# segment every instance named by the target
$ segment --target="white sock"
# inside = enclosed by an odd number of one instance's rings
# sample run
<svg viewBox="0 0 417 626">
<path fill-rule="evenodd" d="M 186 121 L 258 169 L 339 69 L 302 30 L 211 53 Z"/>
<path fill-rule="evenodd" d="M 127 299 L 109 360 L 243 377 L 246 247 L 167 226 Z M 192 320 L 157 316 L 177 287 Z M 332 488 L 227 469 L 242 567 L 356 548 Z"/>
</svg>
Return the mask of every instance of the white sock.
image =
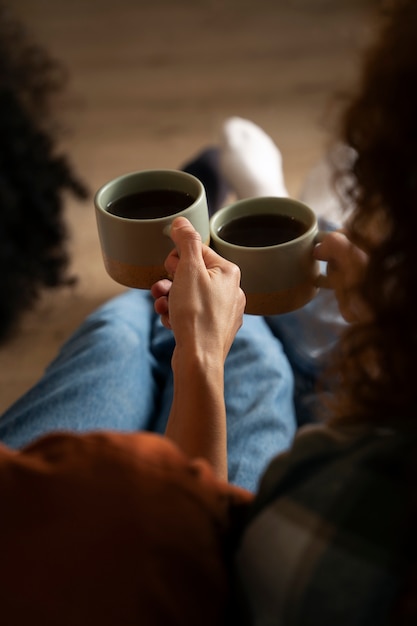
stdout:
<svg viewBox="0 0 417 626">
<path fill-rule="evenodd" d="M 238 117 L 231 117 L 224 122 L 220 136 L 220 167 L 222 174 L 239 199 L 262 196 L 277 196 L 281 197 L 288 196 L 284 181 L 281 153 L 271 138 L 259 126 L 248 120 Z"/>
</svg>

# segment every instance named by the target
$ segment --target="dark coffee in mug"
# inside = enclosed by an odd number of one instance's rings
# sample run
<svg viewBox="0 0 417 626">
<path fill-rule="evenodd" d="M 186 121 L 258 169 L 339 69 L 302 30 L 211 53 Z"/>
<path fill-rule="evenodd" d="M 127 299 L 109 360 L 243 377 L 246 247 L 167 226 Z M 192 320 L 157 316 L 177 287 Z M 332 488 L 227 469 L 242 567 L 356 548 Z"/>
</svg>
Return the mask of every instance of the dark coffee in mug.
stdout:
<svg viewBox="0 0 417 626">
<path fill-rule="evenodd" d="M 110 213 L 117 216 L 129 219 L 153 219 L 163 217 L 177 213 L 187 208 L 193 204 L 196 200 L 189 194 L 181 191 L 170 189 L 151 189 L 140 191 L 124 196 L 112 201 L 106 206 L 106 210 Z"/>
<path fill-rule="evenodd" d="M 222 225 L 217 232 L 218 236 L 225 241 L 239 246 L 254 247 L 260 247 L 271 246 L 284 243 L 297 238 L 306 232 L 308 228 L 303 222 L 291 216 L 280 214 L 259 214 L 255 213 L 233 219 L 229 222 Z"/>
</svg>

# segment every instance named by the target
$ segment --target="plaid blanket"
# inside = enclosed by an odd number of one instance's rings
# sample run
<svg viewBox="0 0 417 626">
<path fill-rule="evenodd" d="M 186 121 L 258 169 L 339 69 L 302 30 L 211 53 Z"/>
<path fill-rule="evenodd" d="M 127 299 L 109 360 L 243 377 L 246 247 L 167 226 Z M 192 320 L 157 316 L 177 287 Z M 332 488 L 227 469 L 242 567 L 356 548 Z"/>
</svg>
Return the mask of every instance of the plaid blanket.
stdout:
<svg viewBox="0 0 417 626">
<path fill-rule="evenodd" d="M 400 589 L 409 556 L 409 533 L 416 531 L 408 527 L 409 485 L 411 466 L 415 456 L 417 437 L 415 431 L 401 433 L 387 429 L 361 431 L 357 428 L 340 430 L 314 426 L 301 429 L 292 449 L 272 462 L 264 477 L 240 540 L 235 559 L 238 580 L 237 599 L 241 622 L 261 626 L 277 625 L 294 626 L 374 626 L 388 623 L 391 607 Z"/>
</svg>

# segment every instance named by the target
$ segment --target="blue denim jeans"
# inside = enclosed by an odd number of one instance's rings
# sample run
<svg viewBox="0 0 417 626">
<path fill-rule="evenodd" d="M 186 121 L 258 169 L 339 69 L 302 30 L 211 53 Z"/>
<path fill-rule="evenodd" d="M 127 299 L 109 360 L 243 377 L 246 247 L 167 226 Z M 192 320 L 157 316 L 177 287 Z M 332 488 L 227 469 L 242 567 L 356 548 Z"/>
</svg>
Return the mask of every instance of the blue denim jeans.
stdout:
<svg viewBox="0 0 417 626">
<path fill-rule="evenodd" d="M 297 421 L 299 426 L 327 418 L 327 412 L 325 400 L 330 393 L 330 388 L 328 374 L 322 375 L 329 363 L 331 353 L 347 324 L 340 315 L 334 292 L 323 288 L 314 299 L 302 308 L 291 313 L 265 318 L 273 334 L 281 343 L 285 353 L 291 365 L 294 377 L 294 399 Z M 320 393 L 316 384 L 320 378 Z"/>
<path fill-rule="evenodd" d="M 173 334 L 163 327 L 153 309 L 153 302 L 148 292 L 131 290 L 113 299 L 92 313 L 64 345 L 39 382 L 0 417 L 0 441 L 14 448 L 20 448 L 42 435 L 56 431 L 83 432 L 104 429 L 116 431 L 137 431 L 144 430 L 163 433 L 171 405 L 173 384 L 170 362 L 174 345 Z M 229 481 L 254 491 L 261 475 L 272 457 L 289 447 L 295 434 L 296 424 L 293 396 L 293 377 L 292 370 L 281 344 L 262 317 L 245 316 L 243 325 L 236 337 L 225 364 L 225 395 L 227 414 Z"/>
</svg>

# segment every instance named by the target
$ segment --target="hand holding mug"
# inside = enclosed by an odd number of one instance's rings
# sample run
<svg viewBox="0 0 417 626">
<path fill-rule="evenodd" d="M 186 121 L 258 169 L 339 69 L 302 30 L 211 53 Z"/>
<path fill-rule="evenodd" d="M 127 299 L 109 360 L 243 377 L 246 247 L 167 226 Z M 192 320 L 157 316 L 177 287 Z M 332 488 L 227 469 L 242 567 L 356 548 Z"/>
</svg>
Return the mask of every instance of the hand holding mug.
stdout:
<svg viewBox="0 0 417 626">
<path fill-rule="evenodd" d="M 326 280 L 322 281 L 324 285 L 334 290 L 341 314 L 347 322 L 365 321 L 369 319 L 370 311 L 357 291 L 362 276 L 368 262 L 368 255 L 349 240 L 347 233 L 339 230 L 325 235 L 314 251 L 315 258 L 327 262 L 327 273 Z"/>
<path fill-rule="evenodd" d="M 193 349 L 203 350 L 206 355 L 212 354 L 221 355 L 225 360 L 236 333 L 241 325 L 245 301 L 245 297 L 240 287 L 240 272 L 237 266 L 221 257 L 208 247 L 201 244 L 201 238 L 187 219 L 180 217 L 175 219 L 171 227 L 171 236 L 176 248 L 168 255 L 165 265 L 167 273 L 172 276 L 173 281 L 163 280 L 153 285 L 152 292 L 155 299 L 155 310 L 161 317 L 163 324 L 173 330 L 176 340 L 177 347 L 189 346 Z"/>
<path fill-rule="evenodd" d="M 163 264 L 175 245 L 169 236 L 172 222 L 178 215 L 187 218 L 199 234 L 203 243 L 209 245 L 222 258 L 238 266 L 241 271 L 241 286 L 246 296 L 246 313 L 262 315 L 271 315 L 289 312 L 305 305 L 315 296 L 322 281 L 319 262 L 313 255 L 314 247 L 320 237 L 316 216 L 310 208 L 302 203 L 288 198 L 264 197 L 242 200 L 221 209 L 209 220 L 206 196 L 202 183 L 190 174 L 174 170 L 146 170 L 119 177 L 103 186 L 95 196 L 96 217 L 105 267 L 110 276 L 118 282 L 129 287 L 150 289 L 153 284 L 166 278 L 173 273 L 171 265 L 180 262 L 176 251 L 171 255 L 168 264 Z M 207 270 L 212 277 L 215 264 L 220 269 L 220 259 L 204 247 L 204 261 L 208 260 Z M 172 324 L 171 316 L 164 318 L 166 324 Z M 212 299 L 203 304 L 212 307 Z M 163 283 L 166 289 L 170 290 L 170 283 Z M 214 267 L 210 265 L 215 257 Z"/>
</svg>

